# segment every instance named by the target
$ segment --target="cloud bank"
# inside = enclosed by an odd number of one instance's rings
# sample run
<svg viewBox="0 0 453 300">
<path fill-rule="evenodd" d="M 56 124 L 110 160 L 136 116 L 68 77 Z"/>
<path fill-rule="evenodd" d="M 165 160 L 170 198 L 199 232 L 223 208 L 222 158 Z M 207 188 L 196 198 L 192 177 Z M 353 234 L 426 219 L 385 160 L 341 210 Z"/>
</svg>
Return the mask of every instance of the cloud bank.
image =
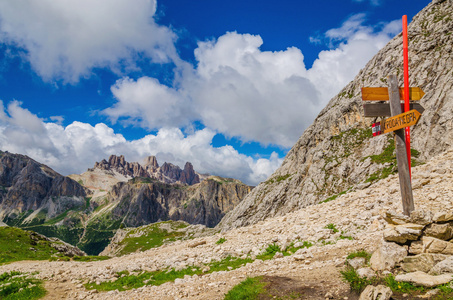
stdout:
<svg viewBox="0 0 453 300">
<path fill-rule="evenodd" d="M 94 162 L 107 158 L 112 154 L 125 155 L 126 160 L 141 162 L 145 156 L 155 155 L 161 165 L 165 161 L 184 167 L 185 162 L 190 161 L 198 172 L 236 178 L 250 185 L 256 185 L 267 178 L 283 162 L 275 152 L 268 158 L 254 158 L 238 153 L 232 146 L 214 147 L 210 144 L 216 132 L 206 128 L 185 136 L 179 128 L 163 128 L 155 135 L 148 135 L 138 140 L 128 141 L 120 134 L 115 133 L 113 129 L 102 123 L 98 123 L 94 126 L 85 123 L 75 122 L 65 127 L 58 124 L 45 122 L 29 111 L 21 107 L 21 103 L 17 101 L 10 102 L 6 108 L 0 100 L 0 149 L 12 152 L 25 154 L 51 167 L 65 175 L 80 173 L 93 166 Z"/>
<path fill-rule="evenodd" d="M 159 124 L 183 126 L 197 120 L 208 127 L 229 137 L 237 137 L 245 142 L 257 141 L 264 145 L 276 145 L 286 148 L 291 147 L 303 132 L 312 122 L 318 113 L 338 91 L 351 81 L 359 71 L 400 29 L 398 23 L 380 24 L 375 27 L 364 26 L 365 14 L 353 15 L 339 27 L 327 31 L 323 38 L 333 49 L 320 52 L 311 69 L 306 68 L 302 51 L 294 47 L 279 51 L 260 51 L 263 41 L 259 35 L 241 34 L 234 32 L 229 32 L 215 40 L 200 42 L 195 50 L 196 65 L 190 70 L 185 70 L 177 80 L 175 87 L 168 87 L 153 79 L 144 77 L 137 80 L 121 79 L 111 89 L 118 103 L 102 112 L 115 121 L 119 119 L 158 130 Z"/>
<path fill-rule="evenodd" d="M 169 28 L 156 24 L 154 17 L 156 10 L 156 0 L 136 0 L 132 1 L 118 0 L 60 0 L 56 1 L 52 0 L 33 1 L 27 0 L 15 0 L 13 1 L 0 1 L 0 42 L 23 50 L 23 58 L 30 63 L 32 69 L 45 81 L 61 81 L 75 83 L 82 77 L 90 77 L 93 68 L 108 68 L 119 74 L 125 71 L 136 68 L 136 61 L 142 56 L 149 57 L 153 63 L 179 62 L 179 58 L 174 47 L 176 36 Z"/>
</svg>

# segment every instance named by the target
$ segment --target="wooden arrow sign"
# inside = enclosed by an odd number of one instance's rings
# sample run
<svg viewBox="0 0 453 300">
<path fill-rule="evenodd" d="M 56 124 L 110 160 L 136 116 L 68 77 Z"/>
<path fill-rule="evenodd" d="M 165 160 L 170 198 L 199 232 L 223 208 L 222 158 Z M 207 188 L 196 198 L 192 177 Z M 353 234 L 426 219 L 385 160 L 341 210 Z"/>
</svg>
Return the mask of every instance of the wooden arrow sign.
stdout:
<svg viewBox="0 0 453 300">
<path fill-rule="evenodd" d="M 384 134 L 390 132 L 410 126 L 411 126 L 415 125 L 418 121 L 421 115 L 417 110 L 411 110 L 409 111 L 381 121 L 381 130 L 382 130 Z"/>
<path fill-rule="evenodd" d="M 389 117 L 391 116 L 390 105 L 387 103 L 364 103 L 363 106 L 364 112 L 364 116 L 367 117 Z M 418 103 L 410 103 L 410 110 L 416 109 L 418 112 L 422 114 L 424 112 L 424 108 Z M 402 110 L 403 112 L 404 110 L 404 104 L 401 104 Z"/>
<path fill-rule="evenodd" d="M 389 100 L 389 95 L 387 87 L 362 87 L 362 101 L 384 101 Z M 425 94 L 421 88 L 417 87 L 410 87 L 409 95 L 411 100 L 420 100 Z M 404 100 L 404 88 L 399 88 L 400 100 Z"/>
</svg>

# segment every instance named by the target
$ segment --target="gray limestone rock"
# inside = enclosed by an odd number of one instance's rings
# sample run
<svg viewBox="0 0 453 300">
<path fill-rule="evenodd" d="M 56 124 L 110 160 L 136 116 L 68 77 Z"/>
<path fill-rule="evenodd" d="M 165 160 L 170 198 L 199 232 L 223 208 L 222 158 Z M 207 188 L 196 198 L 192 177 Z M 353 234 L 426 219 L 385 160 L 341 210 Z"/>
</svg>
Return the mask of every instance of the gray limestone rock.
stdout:
<svg viewBox="0 0 453 300">
<path fill-rule="evenodd" d="M 390 225 L 384 232 L 384 238 L 386 241 L 400 243 L 398 244 L 403 244 L 409 240 L 414 241 L 418 239 L 424 226 L 416 224 L 407 223 L 407 224 L 400 225 L 394 226 Z"/>
<path fill-rule="evenodd" d="M 352 268 L 357 269 L 361 268 L 361 267 L 365 266 L 365 258 L 363 257 L 355 257 L 355 258 L 347 260 L 347 264 L 349 264 Z"/>
<path fill-rule="evenodd" d="M 389 300 L 393 294 L 393 293 L 390 288 L 383 285 L 374 286 L 370 285 L 365 288 L 365 289 L 361 294 L 359 300 Z"/>
<path fill-rule="evenodd" d="M 367 267 L 363 268 L 360 268 L 356 270 L 358 276 L 362 278 L 365 278 L 369 279 L 373 278 L 377 276 L 375 272 L 371 268 Z"/>
<path fill-rule="evenodd" d="M 383 241 L 381 245 L 372 255 L 370 261 L 370 265 L 373 270 L 378 271 L 390 270 L 397 264 L 401 262 L 407 255 L 407 251 L 406 247 L 400 246 L 398 244 L 391 242 L 387 242 Z"/>
<path fill-rule="evenodd" d="M 447 241 L 448 240 L 450 240 L 453 236 L 453 232 L 451 224 L 447 223 L 443 224 L 437 224 L 433 223 L 426 228 L 424 232 L 425 235 Z"/>
<path fill-rule="evenodd" d="M 445 259 L 439 262 L 431 269 L 430 274 L 435 275 L 449 273 L 453 273 L 453 256 L 450 256 Z"/>
<path fill-rule="evenodd" d="M 435 276 L 434 275 L 430 275 L 420 271 L 416 271 L 416 272 L 404 274 L 397 275 L 395 278 L 396 281 L 401 282 L 408 282 L 413 284 L 417 286 L 433 287 L 447 283 L 451 281 L 453 274 L 449 273 Z"/>
<path fill-rule="evenodd" d="M 422 238 L 424 252 L 431 253 L 438 253 L 450 255 L 453 255 L 453 243 L 447 242 L 436 238 L 424 236 Z"/>
<path fill-rule="evenodd" d="M 444 260 L 448 256 L 440 254 L 423 253 L 418 255 L 405 257 L 401 265 L 402 269 L 406 272 L 412 272 L 419 271 L 427 273 L 439 262 Z"/>
</svg>

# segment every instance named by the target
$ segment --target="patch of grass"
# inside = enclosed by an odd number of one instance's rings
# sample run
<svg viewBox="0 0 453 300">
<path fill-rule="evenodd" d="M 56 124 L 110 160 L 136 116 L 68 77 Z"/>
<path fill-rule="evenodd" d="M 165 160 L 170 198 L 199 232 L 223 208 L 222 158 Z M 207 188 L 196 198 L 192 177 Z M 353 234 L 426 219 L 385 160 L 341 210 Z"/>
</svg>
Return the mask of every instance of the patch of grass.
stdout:
<svg viewBox="0 0 453 300">
<path fill-rule="evenodd" d="M 287 179 L 291 176 L 291 174 L 287 174 L 282 176 L 277 176 L 276 181 L 279 182 L 283 181 Z"/>
<path fill-rule="evenodd" d="M 43 225 L 53 225 L 61 221 L 66 217 L 68 213 L 71 209 L 69 209 L 67 210 L 61 214 L 53 218 L 46 221 Z"/>
<path fill-rule="evenodd" d="M 363 160 L 364 160 L 369 157 L 369 159 L 370 157 L 372 162 L 381 164 L 390 163 L 395 163 L 396 161 L 395 149 L 395 145 L 393 141 L 393 138 L 389 137 L 391 138 L 388 138 L 388 144 L 381 154 L 377 155 L 372 155 L 364 158 Z"/>
<path fill-rule="evenodd" d="M 397 173 L 397 165 L 395 151 L 395 145 L 393 140 L 390 136 L 388 139 L 388 144 L 381 154 L 368 156 L 362 159 L 363 160 L 368 159 L 366 158 L 371 158 L 372 162 L 380 164 L 389 164 L 388 166 L 383 168 L 384 169 L 379 170 L 372 174 L 367 178 L 365 182 L 374 182 L 386 178 L 390 175 Z M 418 166 L 424 164 L 414 159 L 420 156 L 420 152 L 414 149 L 411 149 L 411 158 L 412 156 L 411 163 L 413 167 Z"/>
<path fill-rule="evenodd" d="M 110 281 L 102 282 L 98 285 L 93 282 L 85 284 L 86 289 L 95 289 L 99 291 L 107 291 L 116 290 L 123 291 L 127 290 L 141 287 L 147 285 L 154 285 L 158 286 L 166 282 L 173 281 L 178 278 L 182 278 L 186 275 L 193 275 L 200 271 L 199 268 L 194 267 L 190 267 L 179 271 L 174 270 L 174 269 L 167 271 L 143 272 L 137 275 L 121 272 L 117 273 L 118 279 L 114 281 Z"/>
<path fill-rule="evenodd" d="M 339 238 L 337 239 L 344 240 L 345 239 L 350 240 L 354 240 L 354 238 L 350 236 L 346 236 L 342 234 L 341 234 Z"/>
<path fill-rule="evenodd" d="M 450 282 L 436 287 L 437 288 L 441 291 L 440 295 L 439 295 L 433 299 L 437 300 L 450 299 L 450 300 L 453 299 L 453 289 Z"/>
<path fill-rule="evenodd" d="M 260 255 L 259 255 L 255 258 L 265 260 L 272 259 L 276 252 L 282 252 L 279 245 L 278 245 L 274 243 L 273 244 L 269 244 L 264 253 Z"/>
<path fill-rule="evenodd" d="M 345 191 L 341 192 L 338 194 L 332 196 L 320 202 L 321 203 L 326 203 L 334 200 L 340 196 L 346 194 L 347 192 L 348 191 Z"/>
<path fill-rule="evenodd" d="M 142 272 L 138 274 L 130 274 L 129 272 L 125 271 L 117 273 L 118 280 L 102 282 L 98 285 L 93 281 L 84 285 L 88 289 L 95 289 L 99 291 L 106 291 L 117 290 L 122 291 L 141 287 L 147 285 L 160 285 L 167 282 L 173 281 L 178 278 L 182 278 L 186 275 L 199 275 L 203 274 L 202 270 L 198 267 L 190 266 L 182 270 L 177 270 L 173 269 L 169 270 L 163 270 L 151 272 Z M 235 258 L 230 256 L 220 261 L 215 261 L 207 265 L 209 269 L 208 273 L 231 270 L 238 268 L 254 260 L 249 258 L 245 259 Z"/>
<path fill-rule="evenodd" d="M 324 239 L 321 239 L 317 241 L 320 242 L 323 246 L 327 245 L 331 245 L 337 243 L 333 241 L 328 241 Z"/>
<path fill-rule="evenodd" d="M 399 282 L 395 280 L 394 276 L 391 274 L 384 278 L 385 284 L 389 287 L 390 287 L 393 292 L 404 293 L 416 292 L 416 291 L 420 292 L 425 290 L 425 288 L 423 287 L 418 287 L 413 285 L 413 284 L 406 282 Z"/>
<path fill-rule="evenodd" d="M 418 158 L 420 156 L 420 152 L 415 149 L 412 149 L 411 147 L 411 156 L 414 157 Z"/>
<path fill-rule="evenodd" d="M 309 241 L 303 241 L 302 244 L 303 245 L 299 247 L 295 247 L 294 244 L 296 243 L 291 243 L 291 244 L 288 248 L 283 254 L 290 255 L 291 253 L 295 253 L 298 250 L 303 248 L 307 248 L 307 249 L 313 246 L 313 243 Z"/>
<path fill-rule="evenodd" d="M 181 238 L 185 235 L 183 232 L 177 231 L 177 229 L 181 229 L 187 227 L 187 223 L 170 221 L 165 221 L 145 226 L 129 231 L 124 240 L 119 244 L 125 247 L 120 251 L 119 255 L 123 255 L 134 252 L 139 251 L 143 251 L 163 245 L 166 240 L 175 240 Z M 165 223 L 169 223 L 171 227 L 171 232 L 161 228 L 161 225 Z M 137 234 L 140 230 L 141 234 Z"/>
<path fill-rule="evenodd" d="M 232 270 L 236 269 L 241 267 L 247 263 L 250 263 L 254 261 L 250 258 L 247 258 L 243 259 L 235 257 L 228 256 L 220 261 L 216 261 L 212 262 L 208 265 L 210 269 L 209 273 L 214 272 Z"/>
<path fill-rule="evenodd" d="M 351 290 L 356 292 L 359 293 L 368 285 L 373 284 L 374 280 L 370 280 L 366 278 L 361 278 L 357 273 L 355 269 L 350 266 L 348 266 L 345 271 L 340 271 L 341 274 L 344 280 L 349 283 Z"/>
<path fill-rule="evenodd" d="M 217 242 L 216 240 L 216 244 L 222 244 L 227 241 L 225 238 L 221 237 Z"/>
<path fill-rule="evenodd" d="M 328 229 L 329 229 L 333 231 L 335 233 L 339 232 L 339 230 L 337 229 L 335 224 L 331 223 L 328 224 L 323 228 Z"/>
<path fill-rule="evenodd" d="M 0 299 L 11 300 L 28 299 L 30 300 L 42 298 L 46 294 L 46 290 L 42 286 L 42 281 L 35 278 L 31 275 L 18 272 L 14 271 L 13 271 L 0 274 Z"/>
<path fill-rule="evenodd" d="M 157 179 L 152 178 L 148 177 L 135 177 L 129 180 L 129 182 L 132 182 L 134 184 L 147 184 L 155 182 L 157 182 Z"/>
<path fill-rule="evenodd" d="M 397 171 L 396 166 L 394 165 L 387 167 L 377 171 L 369 176 L 366 180 L 365 182 L 372 182 L 387 178 L 389 176 L 396 173 Z"/>
<path fill-rule="evenodd" d="M 346 259 L 353 259 L 357 257 L 361 257 L 365 258 L 366 263 L 369 263 L 371 256 L 371 254 L 364 250 L 359 250 L 354 252 L 353 252 L 348 255 Z"/>
<path fill-rule="evenodd" d="M 107 260 L 111 258 L 107 256 L 92 256 L 88 255 L 86 256 L 76 256 L 72 257 L 72 260 L 77 261 L 85 262 L 98 261 Z"/>
<path fill-rule="evenodd" d="M 251 299 L 249 300 L 256 299 L 261 294 L 265 292 L 265 287 L 268 283 L 262 282 L 263 277 L 259 277 L 249 277 L 245 280 L 231 289 L 225 296 L 224 300 L 228 300 Z"/>
<path fill-rule="evenodd" d="M 13 227 L 0 227 L 0 264 L 24 260 L 46 260 L 59 252 L 51 246 L 51 242 L 41 239 L 32 232 Z"/>
</svg>

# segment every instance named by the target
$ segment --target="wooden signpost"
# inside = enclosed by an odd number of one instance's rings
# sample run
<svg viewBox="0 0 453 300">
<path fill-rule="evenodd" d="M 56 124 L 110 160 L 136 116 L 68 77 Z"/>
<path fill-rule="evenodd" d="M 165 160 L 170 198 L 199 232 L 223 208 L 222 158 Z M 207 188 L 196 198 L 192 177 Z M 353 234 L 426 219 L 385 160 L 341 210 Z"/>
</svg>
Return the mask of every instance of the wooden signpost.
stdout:
<svg viewBox="0 0 453 300">
<path fill-rule="evenodd" d="M 403 109 L 401 102 L 401 91 L 398 87 L 397 77 L 391 74 L 388 78 L 389 88 L 362 88 L 362 99 L 365 101 L 375 101 L 377 97 L 376 95 L 380 95 L 383 99 L 378 99 L 385 102 L 385 98 L 390 99 L 389 103 L 381 103 L 379 109 L 374 109 L 365 108 L 367 104 L 364 104 L 365 117 L 371 117 L 388 116 L 387 110 L 390 112 L 391 117 L 383 120 L 380 122 L 373 124 L 372 129 L 373 136 L 384 134 L 391 132 L 395 132 L 395 144 L 398 170 L 404 214 L 409 215 L 414 210 L 414 206 L 409 167 L 407 151 L 406 152 L 405 128 L 416 124 L 420 118 L 423 107 L 419 105 L 412 104 L 412 110 L 402 113 Z M 418 88 L 411 88 L 411 90 L 416 91 L 415 95 L 412 99 L 420 100 L 424 94 L 422 90 Z M 371 104 L 372 107 L 378 104 Z"/>
<path fill-rule="evenodd" d="M 420 104 L 408 102 L 411 100 L 415 101 L 419 100 L 424 96 L 424 92 L 418 87 L 409 87 L 408 52 L 407 16 L 403 16 L 403 44 L 404 66 L 404 88 L 399 88 L 397 77 L 393 75 L 388 76 L 388 88 L 384 87 L 366 87 L 362 88 L 362 99 L 365 101 L 385 101 L 389 100 L 389 103 L 364 103 L 363 107 L 364 109 L 365 117 L 391 117 L 383 120 L 372 125 L 372 132 L 374 136 L 391 132 L 395 132 L 395 146 L 403 208 L 403 213 L 409 216 L 414 209 L 414 204 L 411 184 L 410 137 L 410 127 L 416 124 L 424 110 Z M 404 99 L 404 105 L 400 102 Z"/>
</svg>

